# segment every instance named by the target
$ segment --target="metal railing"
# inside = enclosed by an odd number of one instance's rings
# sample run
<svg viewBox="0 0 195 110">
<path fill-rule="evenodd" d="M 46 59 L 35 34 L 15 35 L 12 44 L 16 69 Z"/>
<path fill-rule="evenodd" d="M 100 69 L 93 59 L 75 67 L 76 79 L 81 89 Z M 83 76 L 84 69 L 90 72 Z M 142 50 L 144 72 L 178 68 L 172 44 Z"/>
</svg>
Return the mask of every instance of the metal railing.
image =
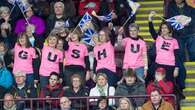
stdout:
<svg viewBox="0 0 195 110">
<path fill-rule="evenodd" d="M 25 98 L 21 99 L 16 99 L 11 101 L 13 101 L 17 104 L 15 105 L 22 104 L 24 105 L 22 107 L 26 109 L 24 110 L 46 110 L 46 108 L 50 110 L 54 110 L 55 108 L 59 110 L 60 106 L 60 104 L 59 99 L 61 98 Z M 90 97 L 68 97 L 71 101 L 75 101 L 75 100 L 79 102 L 80 102 L 80 108 L 78 107 L 79 109 L 76 110 L 90 110 L 91 105 L 92 106 L 90 102 L 90 99 L 98 99 L 101 97 L 92 97 L 88 96 Z M 120 98 L 122 97 L 126 97 L 132 99 L 136 99 L 140 98 L 144 99 L 144 100 L 149 98 L 149 95 L 132 95 L 130 96 L 108 96 L 107 99 L 115 99 L 115 100 Z M 175 105 L 175 110 L 177 107 L 177 103 L 176 103 L 177 101 L 176 96 L 173 94 L 167 94 L 169 95 L 162 94 L 163 97 L 172 97 L 174 99 Z M 4 100 L 2 99 L 0 99 L 1 105 L 2 103 L 3 105 Z M 2 107 L 4 106 L 0 105 Z M 21 107 L 20 110 L 22 110 Z"/>
</svg>

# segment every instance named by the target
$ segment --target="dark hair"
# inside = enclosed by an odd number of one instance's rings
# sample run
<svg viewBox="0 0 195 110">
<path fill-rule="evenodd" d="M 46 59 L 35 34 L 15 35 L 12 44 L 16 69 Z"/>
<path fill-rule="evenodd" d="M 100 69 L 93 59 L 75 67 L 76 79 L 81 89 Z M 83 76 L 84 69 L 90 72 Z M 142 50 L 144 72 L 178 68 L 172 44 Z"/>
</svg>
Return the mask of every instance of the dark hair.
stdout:
<svg viewBox="0 0 195 110">
<path fill-rule="evenodd" d="M 106 109 L 108 106 L 108 98 L 105 96 L 100 96 L 97 103 L 98 105 L 98 109 L 99 107 L 99 105 L 102 100 L 106 100 L 106 105 L 107 103 Z"/>
<path fill-rule="evenodd" d="M 58 81 L 59 79 L 59 74 L 56 72 L 51 72 L 49 77 L 49 79 L 52 75 L 57 76 Z"/>
<path fill-rule="evenodd" d="M 161 96 L 161 93 L 159 89 L 156 88 L 154 89 L 149 93 L 152 94 L 150 93 L 157 91 Z"/>
<path fill-rule="evenodd" d="M 25 37 L 26 43 L 25 47 L 28 48 L 32 47 L 31 43 L 30 42 L 26 33 L 24 31 L 22 34 L 21 32 L 18 36 L 17 42 L 19 46 L 21 46 L 19 40 L 21 37 Z"/>
<path fill-rule="evenodd" d="M 165 25 L 166 25 L 168 29 L 170 34 L 173 34 L 173 28 L 172 27 L 168 22 L 164 21 L 160 24 L 158 34 L 161 35 L 162 26 Z"/>
</svg>

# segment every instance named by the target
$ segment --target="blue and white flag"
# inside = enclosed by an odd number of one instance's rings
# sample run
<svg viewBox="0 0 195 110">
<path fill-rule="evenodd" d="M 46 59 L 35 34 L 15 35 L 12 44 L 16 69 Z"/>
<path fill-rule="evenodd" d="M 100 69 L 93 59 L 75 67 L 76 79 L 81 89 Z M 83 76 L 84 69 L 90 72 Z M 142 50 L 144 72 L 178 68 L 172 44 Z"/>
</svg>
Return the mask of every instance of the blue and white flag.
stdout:
<svg viewBox="0 0 195 110">
<path fill-rule="evenodd" d="M 69 19 L 67 19 L 66 21 L 65 19 L 64 26 L 66 28 L 70 27 Z"/>
<path fill-rule="evenodd" d="M 93 29 L 89 28 L 84 32 L 84 33 L 82 37 L 82 41 L 88 45 L 94 46 L 95 44 L 93 40 L 93 35 L 97 34 L 96 33 Z"/>
<path fill-rule="evenodd" d="M 87 23 L 87 22 L 92 20 L 92 18 L 87 11 L 83 16 L 79 23 L 80 24 L 78 24 L 82 31 L 83 26 Z"/>
<path fill-rule="evenodd" d="M 174 17 L 168 19 L 166 20 L 169 24 L 170 22 L 170 24 L 174 29 L 179 30 L 184 28 L 184 27 L 181 23 L 177 22 L 176 18 Z"/>
<path fill-rule="evenodd" d="M 177 30 L 183 29 L 186 25 L 190 23 L 192 19 L 190 19 L 192 18 L 184 15 L 178 15 L 173 17 L 172 17 L 166 20 L 166 22 L 170 23 L 173 28 Z"/>
<path fill-rule="evenodd" d="M 131 18 L 133 15 L 135 15 L 135 14 L 140 6 L 140 4 L 136 2 L 130 1 L 132 0 L 127 0 L 130 8 L 132 9 L 132 11 L 130 15 Z"/>
<path fill-rule="evenodd" d="M 110 12 L 110 13 L 104 16 L 98 16 L 101 21 L 103 21 L 108 22 L 112 20 L 112 12 Z"/>
<path fill-rule="evenodd" d="M 15 4 L 16 2 L 18 6 L 22 12 L 22 13 L 26 12 L 26 11 L 30 6 L 30 4 L 28 2 L 24 3 L 26 2 L 22 2 L 22 0 L 15 0 Z"/>
<path fill-rule="evenodd" d="M 10 4 L 15 5 L 15 1 L 17 0 L 7 0 Z"/>
</svg>

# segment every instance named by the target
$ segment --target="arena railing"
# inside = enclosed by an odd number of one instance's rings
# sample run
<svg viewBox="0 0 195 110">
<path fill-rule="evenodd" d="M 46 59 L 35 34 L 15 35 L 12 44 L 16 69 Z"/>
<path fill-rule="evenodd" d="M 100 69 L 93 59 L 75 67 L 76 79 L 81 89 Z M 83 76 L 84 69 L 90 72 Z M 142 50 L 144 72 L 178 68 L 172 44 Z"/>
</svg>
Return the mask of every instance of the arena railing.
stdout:
<svg viewBox="0 0 195 110">
<path fill-rule="evenodd" d="M 24 98 L 22 99 L 7 100 L 5 101 L 14 101 L 18 108 L 19 107 L 23 107 L 19 109 L 21 110 L 47 110 L 59 110 L 60 104 L 59 99 L 61 98 Z M 68 97 L 72 102 L 72 104 L 75 104 L 74 100 L 80 103 L 79 107 L 77 104 L 77 107 L 80 108 L 76 110 L 92 110 L 91 107 L 94 106 L 91 102 L 92 99 L 97 100 L 101 97 L 94 97 L 88 96 L 90 97 Z M 149 95 L 132 95 L 130 96 L 107 96 L 106 98 L 110 100 L 114 100 L 116 102 L 118 98 L 126 97 L 130 99 L 140 99 L 147 100 L 149 97 Z M 177 109 L 177 99 L 175 95 L 173 94 L 162 94 L 163 97 L 172 97 L 174 99 L 175 105 L 175 109 Z M 3 107 L 3 102 L 6 100 L 1 99 L 0 100 L 0 107 Z"/>
</svg>

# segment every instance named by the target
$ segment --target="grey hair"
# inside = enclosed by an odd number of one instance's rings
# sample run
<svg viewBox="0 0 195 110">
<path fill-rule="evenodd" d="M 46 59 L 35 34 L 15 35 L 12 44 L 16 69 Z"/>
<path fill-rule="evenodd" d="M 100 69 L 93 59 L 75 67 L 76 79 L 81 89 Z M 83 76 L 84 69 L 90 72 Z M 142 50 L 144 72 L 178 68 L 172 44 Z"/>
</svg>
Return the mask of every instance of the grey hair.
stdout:
<svg viewBox="0 0 195 110">
<path fill-rule="evenodd" d="M 9 13 L 10 13 L 10 11 L 9 7 L 5 6 L 1 6 L 0 9 L 0 15 L 5 11 Z"/>
</svg>

